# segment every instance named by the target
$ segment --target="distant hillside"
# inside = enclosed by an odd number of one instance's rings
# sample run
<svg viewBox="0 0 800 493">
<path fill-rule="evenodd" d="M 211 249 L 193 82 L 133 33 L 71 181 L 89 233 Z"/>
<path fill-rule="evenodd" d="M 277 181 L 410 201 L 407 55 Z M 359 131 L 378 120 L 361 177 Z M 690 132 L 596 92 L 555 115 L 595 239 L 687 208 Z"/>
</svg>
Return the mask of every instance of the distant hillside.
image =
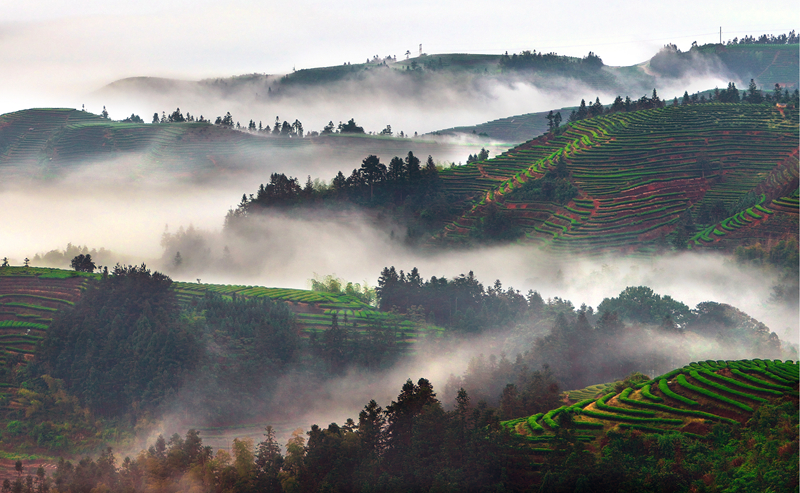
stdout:
<svg viewBox="0 0 800 493">
<path fill-rule="evenodd" d="M 524 81 L 546 90 L 556 90 L 562 87 L 564 78 L 572 79 L 596 91 L 639 96 L 688 75 L 709 75 L 734 81 L 743 86 L 753 78 L 761 88 L 769 90 L 777 83 L 791 89 L 798 88 L 798 44 L 763 44 L 731 45 L 707 44 L 683 53 L 663 51 L 644 63 L 622 67 L 605 66 L 597 56 L 579 58 L 532 52 L 511 55 L 449 54 L 424 55 L 408 59 L 374 59 L 360 63 L 304 69 L 281 75 L 249 74 L 232 77 L 187 81 L 147 77 L 135 77 L 116 81 L 98 90 L 95 95 L 105 97 L 153 93 L 181 94 L 196 92 L 215 97 L 239 98 L 264 102 L 303 96 L 306 92 L 336 87 L 345 82 L 357 88 L 352 94 L 373 97 L 382 92 L 411 100 L 428 98 L 445 89 L 466 94 L 481 94 L 486 82 Z"/>
<path fill-rule="evenodd" d="M 463 159 L 479 150 L 481 146 L 473 144 L 440 143 L 433 140 L 397 138 L 380 136 L 336 134 L 311 138 L 277 138 L 206 123 L 137 124 L 115 122 L 90 113 L 71 109 L 31 109 L 0 115 L 0 167 L 6 176 L 49 177 L 57 176 L 83 164 L 122 159 L 131 178 L 143 177 L 153 173 L 163 173 L 194 179 L 219 176 L 219 171 L 258 166 L 268 176 L 271 165 L 297 163 L 301 166 L 322 166 L 335 160 L 357 163 L 369 154 L 400 155 L 412 151 L 422 156 L 432 155 L 437 159 Z M 508 146 L 488 146 L 497 153 Z"/>
<path fill-rule="evenodd" d="M 539 112 L 508 117 L 470 126 L 462 126 L 449 128 L 436 131 L 428 134 L 434 136 L 443 136 L 465 134 L 483 137 L 487 140 L 495 140 L 510 143 L 518 143 L 527 141 L 533 136 L 537 136 L 547 132 L 548 128 L 546 117 L 549 112 Z M 570 109 L 560 109 L 563 117 L 568 117 Z"/>
</svg>

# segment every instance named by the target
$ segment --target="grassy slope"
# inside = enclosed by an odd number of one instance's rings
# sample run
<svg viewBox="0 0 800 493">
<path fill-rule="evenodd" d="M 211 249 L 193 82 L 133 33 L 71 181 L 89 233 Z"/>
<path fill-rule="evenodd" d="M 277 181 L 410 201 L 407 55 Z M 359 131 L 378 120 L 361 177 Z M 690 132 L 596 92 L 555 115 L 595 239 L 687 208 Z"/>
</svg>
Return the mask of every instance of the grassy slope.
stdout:
<svg viewBox="0 0 800 493">
<path fill-rule="evenodd" d="M 735 223 L 741 235 L 736 244 L 749 238 L 772 237 L 796 232 L 797 208 L 791 189 L 797 187 L 798 165 L 796 142 L 798 123 L 796 112 L 781 112 L 771 107 L 742 104 L 707 104 L 614 114 L 573 123 L 560 136 L 544 135 L 484 162 L 452 169 L 441 175 L 447 190 L 474 199 L 462 217 L 453 220 L 440 234 L 438 240 L 467 242 L 491 203 L 500 207 L 501 213 L 519 227 L 528 240 L 557 249 L 593 250 L 600 248 L 648 250 L 673 229 L 684 211 L 721 201 L 729 208 L 751 190 L 760 197 L 762 204 L 745 211 L 747 218 Z M 562 156 L 566 160 L 572 182 L 579 190 L 578 196 L 566 204 L 517 199 L 514 192 L 529 180 L 541 178 Z M 717 245 L 717 239 L 704 233 L 691 240 L 694 246 Z M 715 168 L 703 176 L 696 164 L 703 152 Z M 776 231 L 755 227 L 767 222 L 778 223 L 786 223 Z"/>
<path fill-rule="evenodd" d="M 535 456 L 545 458 L 559 426 L 558 414 L 568 409 L 572 414 L 578 439 L 599 446 L 599 440 L 611 429 L 637 429 L 651 433 L 683 432 L 702 439 L 715 423 L 745 424 L 760 403 L 786 399 L 798 399 L 798 364 L 790 361 L 785 362 L 755 359 L 735 361 L 706 361 L 690 364 L 617 394 L 612 386 L 594 386 L 583 391 L 569 392 L 569 399 L 562 408 L 545 413 L 513 419 L 500 423 L 522 444 L 530 447 Z M 604 395 L 597 398 L 598 391 Z"/>
</svg>

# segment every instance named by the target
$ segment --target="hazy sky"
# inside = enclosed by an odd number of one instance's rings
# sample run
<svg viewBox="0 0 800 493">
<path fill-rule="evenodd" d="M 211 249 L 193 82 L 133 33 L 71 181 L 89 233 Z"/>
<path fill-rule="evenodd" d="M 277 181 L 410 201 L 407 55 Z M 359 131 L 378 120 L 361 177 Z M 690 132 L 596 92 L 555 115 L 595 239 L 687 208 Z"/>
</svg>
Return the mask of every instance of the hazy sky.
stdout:
<svg viewBox="0 0 800 493">
<path fill-rule="evenodd" d="M 718 40 L 721 25 L 724 39 L 751 34 L 789 32 L 798 15 L 795 1 L 775 0 L 766 8 L 753 0 L 645 2 L 606 1 L 538 2 L 468 0 L 385 2 L 359 0 L 271 2 L 243 0 L 228 2 L 204 0 L 143 0 L 131 2 L 45 0 L 36 2 L 0 1 L 0 113 L 36 106 L 80 106 L 82 95 L 119 78 L 143 75 L 192 79 L 248 73 L 284 73 L 296 69 L 360 62 L 373 55 L 402 57 L 407 49 L 416 55 L 421 42 L 427 54 L 458 52 L 497 54 L 532 49 L 582 56 L 592 49 L 609 65 L 631 65 L 648 59 L 664 44 L 671 41 L 686 50 L 695 39 L 700 44 Z"/>
</svg>

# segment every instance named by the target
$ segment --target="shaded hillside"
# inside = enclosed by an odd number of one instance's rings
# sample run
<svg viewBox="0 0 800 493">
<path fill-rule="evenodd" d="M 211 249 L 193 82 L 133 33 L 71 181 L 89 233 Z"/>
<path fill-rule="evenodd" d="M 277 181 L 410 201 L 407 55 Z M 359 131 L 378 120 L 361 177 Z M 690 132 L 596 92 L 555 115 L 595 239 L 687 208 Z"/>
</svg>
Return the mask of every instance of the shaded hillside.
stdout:
<svg viewBox="0 0 800 493">
<path fill-rule="evenodd" d="M 538 112 L 519 115 L 499 119 L 475 125 L 454 127 L 440 130 L 431 133 L 432 136 L 465 134 L 472 135 L 489 140 L 497 140 L 503 142 L 514 143 L 525 142 L 535 135 L 539 135 L 547 132 L 548 128 L 546 117 L 549 112 Z M 570 109 L 560 109 L 563 115 L 568 115 Z"/>
<path fill-rule="evenodd" d="M 668 241 L 681 248 L 692 238 L 692 247 L 717 243 L 703 230 L 730 216 L 746 214 L 735 225 L 748 231 L 740 241 L 777 239 L 796 234 L 797 214 L 790 197 L 797 186 L 797 112 L 750 104 L 707 104 L 678 106 L 609 115 L 575 122 L 558 135 L 546 134 L 484 162 L 447 170 L 439 174 L 445 188 L 469 196 L 480 195 L 460 218 L 454 220 L 436 237 L 439 242 L 465 242 L 485 235 L 485 230 L 499 227 L 534 243 L 582 251 L 595 251 L 599 248 L 634 250 L 653 248 Z M 545 191 L 557 186 L 556 178 L 573 187 L 572 196 L 556 199 Z M 776 231 L 752 227 L 766 222 L 783 223 Z M 673 232 L 683 217 L 683 231 Z"/>
</svg>

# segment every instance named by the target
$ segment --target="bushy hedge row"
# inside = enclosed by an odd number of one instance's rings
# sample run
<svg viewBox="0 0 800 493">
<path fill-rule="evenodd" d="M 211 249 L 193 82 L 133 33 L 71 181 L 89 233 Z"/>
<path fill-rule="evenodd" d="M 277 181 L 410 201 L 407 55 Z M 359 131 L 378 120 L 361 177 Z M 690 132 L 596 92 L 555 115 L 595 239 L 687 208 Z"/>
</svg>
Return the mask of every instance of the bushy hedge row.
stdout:
<svg viewBox="0 0 800 493">
<path fill-rule="evenodd" d="M 542 413 L 538 413 L 527 418 L 527 423 L 532 432 L 536 433 L 540 433 L 544 431 L 544 428 L 537 421 L 545 415 Z"/>
<path fill-rule="evenodd" d="M 683 403 L 689 405 L 695 406 L 699 405 L 697 402 L 674 392 L 670 389 L 667 383 L 667 380 L 662 378 L 659 382 L 659 390 L 666 396 Z M 682 376 L 679 373 L 678 376 Z"/>
<path fill-rule="evenodd" d="M 725 382 L 745 389 L 757 391 L 779 396 L 784 394 L 782 391 L 753 386 L 735 379 L 709 371 L 704 372 L 700 372 L 703 374 Z"/>
<path fill-rule="evenodd" d="M 621 402 L 631 405 L 646 407 L 659 410 L 670 413 L 690 416 L 701 417 L 707 419 L 725 422 L 732 424 L 738 424 L 736 420 L 715 415 L 715 414 L 705 412 L 672 407 L 667 405 L 631 399 L 627 396 L 631 393 L 623 392 L 620 397 Z"/>
<path fill-rule="evenodd" d="M 693 378 L 699 382 L 716 389 L 722 391 L 741 397 L 742 397 L 759 402 L 767 402 L 767 399 L 733 389 L 719 383 L 713 381 L 706 378 L 697 371 L 693 371 L 689 373 Z"/>
<path fill-rule="evenodd" d="M 753 408 L 747 405 L 720 395 L 698 386 L 693 385 L 686 380 L 685 376 L 681 374 L 677 378 L 678 384 L 690 391 L 693 391 L 712 399 L 732 405 L 748 412 L 753 412 Z"/>
<path fill-rule="evenodd" d="M 603 423 L 584 421 L 579 421 L 575 420 L 574 424 L 576 428 L 603 428 L 604 424 Z"/>
<path fill-rule="evenodd" d="M 545 414 L 542 419 L 551 429 L 558 429 L 559 425 L 553 418 L 559 413 L 563 411 L 570 406 L 563 406 L 552 410 Z"/>
<path fill-rule="evenodd" d="M 740 368 L 746 371 L 751 372 L 757 373 L 763 375 L 768 378 L 785 385 L 789 386 L 793 383 L 788 380 L 771 372 L 756 366 L 746 367 L 748 366 L 740 366 Z M 730 371 L 734 372 L 734 368 Z"/>
<path fill-rule="evenodd" d="M 786 365 L 782 363 L 778 362 L 769 362 L 768 360 L 767 365 L 768 370 L 794 382 L 798 382 L 799 379 L 797 374 L 795 372 L 798 368 L 794 365 Z M 787 366 L 795 367 L 790 370 Z"/>
<path fill-rule="evenodd" d="M 595 401 L 595 399 L 591 398 L 587 399 L 585 399 L 578 402 L 572 405 L 567 409 L 572 412 L 580 413 L 581 410 L 591 403 Z"/>
<path fill-rule="evenodd" d="M 636 409 L 629 409 L 612 406 L 607 404 L 607 401 L 617 394 L 616 392 L 612 392 L 598 399 L 596 403 L 596 407 L 601 410 L 609 412 L 613 412 L 637 416 L 650 417 L 655 417 L 655 412 Z"/>
<path fill-rule="evenodd" d="M 643 423 L 644 422 L 649 423 L 672 424 L 681 424 L 684 422 L 680 419 L 662 418 L 644 418 L 621 415 L 609 414 L 588 410 L 584 410 L 583 413 L 587 416 L 603 420 L 624 421 L 639 423 Z"/>
<path fill-rule="evenodd" d="M 663 402 L 662 398 L 655 395 L 650 392 L 651 384 L 650 385 L 649 383 L 644 385 L 641 389 L 641 394 L 646 398 L 653 401 L 658 402 Z"/>
</svg>

